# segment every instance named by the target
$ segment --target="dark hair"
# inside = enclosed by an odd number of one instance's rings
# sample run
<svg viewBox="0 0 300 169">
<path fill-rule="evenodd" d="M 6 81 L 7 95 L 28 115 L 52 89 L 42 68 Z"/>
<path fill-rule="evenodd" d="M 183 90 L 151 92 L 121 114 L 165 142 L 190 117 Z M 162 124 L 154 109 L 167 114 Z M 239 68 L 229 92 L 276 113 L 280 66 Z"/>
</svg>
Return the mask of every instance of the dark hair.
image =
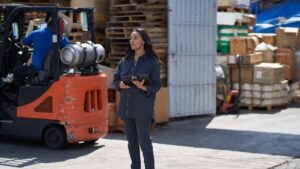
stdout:
<svg viewBox="0 0 300 169">
<path fill-rule="evenodd" d="M 145 52 L 151 56 L 152 57 L 158 60 L 159 62 L 159 59 L 157 55 L 153 49 L 152 43 L 150 38 L 147 32 L 142 28 L 136 28 L 131 32 L 136 32 L 140 34 L 144 42 L 144 48 Z M 131 49 L 130 42 L 128 42 L 127 55 L 128 56 L 134 56 L 134 53 L 135 51 Z"/>
</svg>

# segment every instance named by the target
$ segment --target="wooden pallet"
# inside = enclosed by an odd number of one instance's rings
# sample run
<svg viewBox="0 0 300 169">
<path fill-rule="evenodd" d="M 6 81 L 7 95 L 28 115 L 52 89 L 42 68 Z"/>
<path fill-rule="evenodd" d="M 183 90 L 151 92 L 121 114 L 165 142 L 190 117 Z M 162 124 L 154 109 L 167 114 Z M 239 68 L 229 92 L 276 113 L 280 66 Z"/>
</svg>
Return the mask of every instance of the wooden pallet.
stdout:
<svg viewBox="0 0 300 169">
<path fill-rule="evenodd" d="M 111 64 L 111 67 L 116 67 L 119 61 L 124 57 L 126 56 L 124 55 L 110 53 L 109 54 L 106 61 Z"/>
<path fill-rule="evenodd" d="M 24 21 L 28 21 L 39 18 L 45 18 L 47 14 L 42 12 L 26 12 L 24 18 L 25 16 Z"/>
<path fill-rule="evenodd" d="M 118 21 L 120 22 L 107 22 L 107 24 L 106 24 L 108 28 L 111 27 L 119 27 L 117 28 L 124 27 L 140 27 L 141 25 L 141 23 L 139 22 L 122 22 Z"/>
<path fill-rule="evenodd" d="M 112 12 L 115 11 L 124 11 L 122 12 L 127 11 L 142 11 L 140 10 L 139 10 L 137 5 L 135 4 L 124 4 L 120 5 L 112 5 L 110 8 L 110 9 Z"/>
<path fill-rule="evenodd" d="M 250 22 L 242 21 L 236 21 L 235 24 L 237 26 L 248 26 L 252 24 Z"/>
<path fill-rule="evenodd" d="M 150 4 L 166 4 L 167 6 L 168 0 L 147 0 L 147 3 Z"/>
<path fill-rule="evenodd" d="M 69 40 L 71 43 L 80 42 L 82 39 L 83 33 L 81 32 L 71 32 L 68 36 Z"/>
<path fill-rule="evenodd" d="M 135 3 L 134 0 L 111 0 L 111 5 L 123 5 Z"/>
<path fill-rule="evenodd" d="M 123 27 L 108 27 L 106 33 L 107 39 L 114 40 L 129 40 L 130 33 L 131 33 L 133 29 L 130 27 L 131 28 L 126 27 L 122 28 Z M 166 36 L 167 38 L 167 31 L 156 31 L 158 32 L 152 31 L 154 32 L 148 31 L 146 30 L 154 43 L 166 43 L 167 41 Z M 163 29 L 165 29 L 164 27 Z M 112 43 L 113 45 L 113 42 Z"/>
<path fill-rule="evenodd" d="M 112 16 L 112 20 L 113 22 L 118 21 L 127 21 L 138 22 L 147 20 L 147 16 L 143 15 L 124 15 L 120 16 Z"/>
<path fill-rule="evenodd" d="M 126 55 L 126 53 L 127 47 L 120 47 L 113 45 L 112 47 L 111 45 L 110 52 L 111 53 L 119 55 L 124 55 L 122 56 Z"/>
<path fill-rule="evenodd" d="M 111 16 L 124 15 L 138 15 L 143 14 L 143 11 L 137 11 L 133 10 L 131 11 L 110 11 L 111 15 Z"/>
<path fill-rule="evenodd" d="M 138 4 L 142 3 L 153 4 L 167 4 L 167 0 L 111 0 L 111 5 L 118 5 L 133 4 Z"/>
<path fill-rule="evenodd" d="M 145 4 L 139 5 L 136 7 L 138 10 L 149 11 L 167 11 L 168 7 L 167 8 L 167 4 L 157 4 L 153 3 L 155 4 Z"/>
<path fill-rule="evenodd" d="M 106 30 L 106 34 L 108 38 L 109 39 L 116 38 L 121 37 L 119 38 L 129 37 L 131 32 L 132 32 L 135 27 L 108 27 Z M 162 28 L 146 28 L 145 29 L 148 33 L 151 38 L 162 38 L 167 37 L 167 30 L 168 29 L 160 27 Z"/>
<path fill-rule="evenodd" d="M 166 22 L 167 20 L 167 16 L 165 14 L 159 13 L 157 14 L 146 14 L 130 15 L 115 15 L 110 18 L 112 18 L 111 21 L 114 22 L 124 22 L 122 21 L 131 22 Z"/>
<path fill-rule="evenodd" d="M 246 13 L 250 13 L 250 9 L 245 7 L 233 6 L 218 6 L 218 11 L 221 12 L 235 12 Z"/>
<path fill-rule="evenodd" d="M 110 53 L 106 60 L 110 65 L 112 67 L 116 67 L 119 60 L 126 56 L 126 52 L 128 45 L 129 36 L 133 29 L 139 27 L 143 27 L 148 33 L 151 39 L 153 46 L 153 48 L 162 62 L 161 67 L 161 76 L 165 84 L 166 83 L 167 75 L 167 66 L 168 46 L 167 19 L 168 11 L 167 0 L 111 0 L 111 11 L 110 16 L 111 20 L 107 24 L 106 33 L 106 37 L 110 43 Z"/>
<path fill-rule="evenodd" d="M 161 37 L 163 38 L 158 37 L 160 38 L 151 38 L 151 40 L 153 44 L 158 43 L 168 43 L 168 41 L 167 37 Z"/>
<path fill-rule="evenodd" d="M 167 56 L 168 48 L 153 48 L 157 55 L 161 55 L 159 56 L 163 57 Z"/>
<path fill-rule="evenodd" d="M 271 111 L 276 108 L 284 108 L 288 105 L 287 104 L 277 105 L 267 105 L 263 106 L 259 105 L 254 105 L 250 104 L 252 105 L 240 105 L 241 108 L 244 108 L 248 110 L 261 109 L 268 110 L 266 111 Z"/>
<path fill-rule="evenodd" d="M 145 21 L 115 21 L 113 22 L 107 22 L 107 26 L 108 28 L 111 27 L 136 27 L 134 28 L 139 27 L 145 27 L 143 28 L 150 27 L 167 27 L 167 22 L 163 21 L 153 21 L 149 22 Z"/>
</svg>

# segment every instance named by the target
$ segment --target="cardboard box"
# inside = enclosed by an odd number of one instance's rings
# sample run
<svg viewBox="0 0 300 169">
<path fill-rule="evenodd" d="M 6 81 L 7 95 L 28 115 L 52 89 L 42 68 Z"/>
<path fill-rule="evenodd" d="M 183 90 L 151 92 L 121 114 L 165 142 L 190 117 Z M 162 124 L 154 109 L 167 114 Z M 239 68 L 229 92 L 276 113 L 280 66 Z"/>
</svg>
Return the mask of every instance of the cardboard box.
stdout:
<svg viewBox="0 0 300 169">
<path fill-rule="evenodd" d="M 156 123 L 164 123 L 169 121 L 169 92 L 167 87 L 163 87 L 157 92 L 156 97 L 154 111 L 154 118 Z"/>
<path fill-rule="evenodd" d="M 295 48 L 298 50 L 300 50 L 300 29 L 298 29 L 298 34 L 297 35 Z"/>
<path fill-rule="evenodd" d="M 269 50 L 265 51 L 262 51 L 263 55 L 262 60 L 264 62 L 273 63 L 275 59 L 274 58 L 275 51 Z"/>
<path fill-rule="evenodd" d="M 258 38 L 254 37 L 232 37 L 230 41 L 230 54 L 235 55 L 235 54 L 246 55 L 246 54 L 254 52 L 256 47 L 257 46 L 259 42 Z"/>
<path fill-rule="evenodd" d="M 295 50 L 291 48 L 278 48 L 276 52 L 277 53 L 283 53 L 290 56 L 295 56 Z"/>
<path fill-rule="evenodd" d="M 263 56 L 262 52 L 257 52 L 255 53 L 242 56 L 243 58 L 243 64 L 256 64 L 262 62 Z"/>
<path fill-rule="evenodd" d="M 254 65 L 254 72 L 253 81 L 254 83 L 267 84 L 272 84 L 279 83 L 284 80 L 284 66 L 280 64 L 276 63 L 261 63 L 257 65 Z"/>
<path fill-rule="evenodd" d="M 249 37 L 245 38 L 247 39 L 247 51 L 248 53 L 252 53 L 256 51 L 255 50 L 256 47 L 259 43 L 259 39 L 257 37 L 251 36 L 253 37 Z"/>
<path fill-rule="evenodd" d="M 247 54 L 247 44 L 246 44 L 247 42 L 245 37 L 232 37 L 230 41 L 230 54 L 234 55 L 237 54 L 242 54 L 240 55 L 245 54 L 243 55 Z"/>
<path fill-rule="evenodd" d="M 244 83 L 252 83 L 253 81 L 253 65 L 244 65 L 242 66 L 241 75 L 241 82 Z M 231 80 L 233 82 L 239 82 L 238 69 L 239 68 L 235 65 L 231 65 L 229 66 L 230 70 L 230 74 Z"/>
<path fill-rule="evenodd" d="M 297 29 L 299 28 L 290 28 L 284 27 L 286 28 L 278 28 L 276 29 L 277 39 L 277 45 L 278 47 L 287 48 L 294 48 L 296 47 L 297 35 L 299 30 Z"/>
<path fill-rule="evenodd" d="M 275 59 L 275 60 L 277 63 L 286 64 L 292 65 L 296 63 L 296 59 L 295 52 L 293 49 L 287 48 L 278 48 L 276 52 Z"/>
<path fill-rule="evenodd" d="M 258 45 L 256 47 L 255 51 L 260 52 L 264 53 L 263 54 L 263 56 L 262 61 L 264 62 L 273 63 L 274 61 L 274 56 L 275 52 L 277 49 L 277 47 L 275 47 L 269 44 L 267 44 L 263 42 Z"/>
<path fill-rule="evenodd" d="M 276 34 L 261 34 L 263 39 L 263 42 L 267 43 L 265 44 L 270 44 L 274 46 L 276 46 L 276 38 L 277 40 L 276 36 L 277 38 Z"/>
<path fill-rule="evenodd" d="M 258 44 L 263 42 L 263 38 L 262 34 L 258 33 L 249 33 L 248 35 L 249 37 L 253 37 L 257 38 L 258 42 Z"/>
<path fill-rule="evenodd" d="M 296 80 L 297 78 L 297 66 L 295 64 L 291 65 L 288 64 L 284 64 L 284 74 L 285 80 Z"/>
<path fill-rule="evenodd" d="M 258 52 L 250 54 L 239 56 L 242 57 L 242 63 L 245 64 L 254 64 L 262 62 L 262 60 L 263 54 L 261 52 Z M 228 55 L 227 58 L 227 64 L 237 64 L 237 60 L 236 55 Z"/>
</svg>

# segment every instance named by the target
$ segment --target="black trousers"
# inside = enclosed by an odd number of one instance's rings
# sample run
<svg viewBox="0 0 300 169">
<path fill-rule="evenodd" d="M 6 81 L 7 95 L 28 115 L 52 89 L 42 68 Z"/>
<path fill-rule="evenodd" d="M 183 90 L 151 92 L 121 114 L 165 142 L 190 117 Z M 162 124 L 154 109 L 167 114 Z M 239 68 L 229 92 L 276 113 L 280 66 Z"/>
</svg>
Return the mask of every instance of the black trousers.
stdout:
<svg viewBox="0 0 300 169">
<path fill-rule="evenodd" d="M 128 142 L 128 146 L 130 157 L 132 162 L 131 167 L 131 169 L 141 169 L 140 152 L 140 148 L 141 148 L 143 155 L 144 159 L 145 169 L 154 169 L 154 156 L 152 142 L 151 136 L 150 135 L 151 123 L 150 119 L 149 121 L 138 120 L 126 118 L 125 120 L 124 118 L 125 130 L 126 135 Z"/>
</svg>

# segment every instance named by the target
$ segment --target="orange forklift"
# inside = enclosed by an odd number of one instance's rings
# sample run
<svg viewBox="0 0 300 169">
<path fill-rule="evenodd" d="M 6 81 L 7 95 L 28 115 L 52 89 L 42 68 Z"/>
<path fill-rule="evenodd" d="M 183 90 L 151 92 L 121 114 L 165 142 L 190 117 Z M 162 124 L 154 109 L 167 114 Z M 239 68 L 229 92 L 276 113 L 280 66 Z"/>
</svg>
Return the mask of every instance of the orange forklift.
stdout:
<svg viewBox="0 0 300 169">
<path fill-rule="evenodd" d="M 46 146 L 52 149 L 58 149 L 62 148 L 69 143 L 76 143 L 81 142 L 92 143 L 104 136 L 108 130 L 108 117 L 106 109 L 107 97 L 107 76 L 99 69 L 98 65 L 104 58 L 105 54 L 104 49 L 100 44 L 96 44 L 93 12 L 94 8 L 62 8 L 54 6 L 40 6 L 0 4 L 0 75 L 1 79 L 0 90 L 0 138 L 15 138 L 36 140 L 40 140 L 44 142 Z M 44 70 L 39 72 L 38 80 L 33 82 L 27 79 L 21 86 L 14 85 L 14 81 L 7 83 L 5 79 L 13 74 L 13 70 L 17 67 L 26 63 L 34 49 L 24 46 L 20 43 L 30 26 L 27 19 L 38 14 L 46 23 L 51 19 L 51 30 L 53 31 L 52 42 L 52 49 L 48 54 L 44 62 Z M 61 35 L 59 17 L 61 13 L 69 16 L 80 25 L 82 30 L 89 35 L 87 41 L 70 44 L 62 49 L 58 48 Z M 43 26 L 42 24 L 34 27 Z"/>
</svg>

